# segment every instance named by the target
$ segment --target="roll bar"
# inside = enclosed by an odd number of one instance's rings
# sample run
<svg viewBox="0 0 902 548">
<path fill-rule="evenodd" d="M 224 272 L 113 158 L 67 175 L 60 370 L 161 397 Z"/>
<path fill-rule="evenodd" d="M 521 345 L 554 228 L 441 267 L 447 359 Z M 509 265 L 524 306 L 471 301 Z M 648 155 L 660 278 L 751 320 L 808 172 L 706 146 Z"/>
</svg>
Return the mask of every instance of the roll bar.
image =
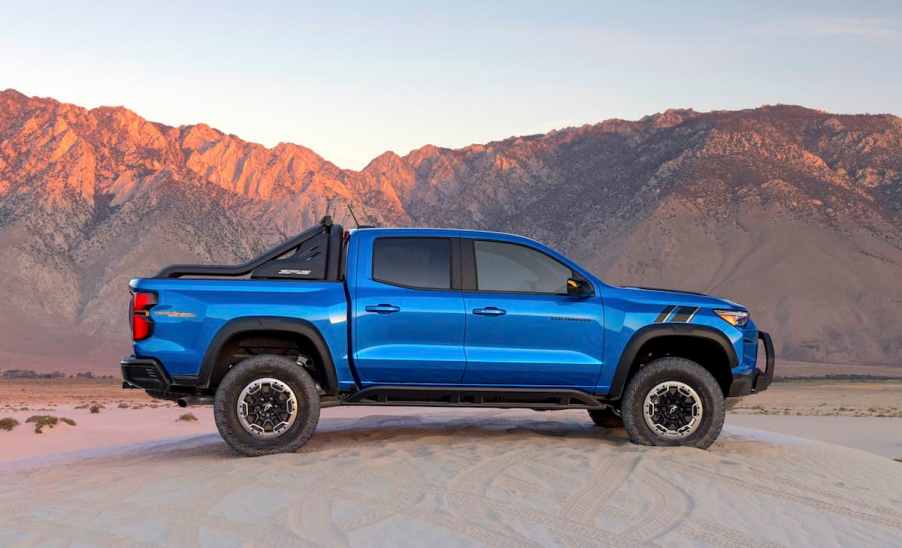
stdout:
<svg viewBox="0 0 902 548">
<path fill-rule="evenodd" d="M 331 216 L 327 215 L 321 219 L 319 225 L 306 230 L 293 238 L 279 245 L 272 248 L 261 255 L 245 263 L 237 265 L 213 265 L 179 264 L 167 266 L 157 273 L 155 278 L 179 278 L 185 276 L 204 276 L 237 277 L 247 275 L 264 264 L 298 248 L 306 242 L 324 232 L 328 233 L 332 230 L 333 224 Z"/>
</svg>

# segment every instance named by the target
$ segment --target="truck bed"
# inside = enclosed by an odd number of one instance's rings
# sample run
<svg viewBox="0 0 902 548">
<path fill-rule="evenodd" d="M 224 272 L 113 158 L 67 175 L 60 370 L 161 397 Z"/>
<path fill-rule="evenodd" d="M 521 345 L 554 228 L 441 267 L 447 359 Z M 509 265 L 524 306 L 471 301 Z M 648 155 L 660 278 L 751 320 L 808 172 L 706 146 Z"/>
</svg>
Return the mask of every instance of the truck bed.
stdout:
<svg viewBox="0 0 902 548">
<path fill-rule="evenodd" d="M 156 293 L 158 302 L 150 311 L 150 318 L 153 322 L 153 337 L 134 343 L 136 358 L 153 357 L 165 363 L 168 374 L 175 380 L 190 381 L 199 375 L 204 356 L 214 337 L 231 321 L 240 318 L 245 325 L 254 318 L 277 318 L 284 321 L 295 320 L 311 324 L 319 331 L 333 355 L 332 359 L 339 379 L 352 379 L 348 361 L 348 305 L 344 283 L 337 281 L 308 281 L 248 279 L 191 279 L 144 278 L 133 280 L 130 285 L 133 291 L 147 291 Z"/>
</svg>

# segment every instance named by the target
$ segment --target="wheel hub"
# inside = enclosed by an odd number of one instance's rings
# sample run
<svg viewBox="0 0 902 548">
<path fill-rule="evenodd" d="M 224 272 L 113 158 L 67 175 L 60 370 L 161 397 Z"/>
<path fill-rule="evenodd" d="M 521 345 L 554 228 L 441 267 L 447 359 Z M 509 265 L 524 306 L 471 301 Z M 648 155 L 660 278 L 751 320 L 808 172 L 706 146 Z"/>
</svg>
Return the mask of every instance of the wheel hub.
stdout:
<svg viewBox="0 0 902 548">
<path fill-rule="evenodd" d="M 262 439 L 276 438 L 286 432 L 294 423 L 298 414 L 298 408 L 297 399 L 292 389 L 284 382 L 271 378 L 260 378 L 251 382 L 240 393 L 237 404 L 237 410 L 239 421 L 244 429 L 254 437 Z"/>
<path fill-rule="evenodd" d="M 697 430 L 700 424 L 703 412 L 701 399 L 695 390 L 688 385 L 678 381 L 665 381 L 652 388 L 647 395 L 644 402 L 643 413 L 647 425 L 659 435 L 666 438 L 675 439 L 685 438 Z"/>
</svg>

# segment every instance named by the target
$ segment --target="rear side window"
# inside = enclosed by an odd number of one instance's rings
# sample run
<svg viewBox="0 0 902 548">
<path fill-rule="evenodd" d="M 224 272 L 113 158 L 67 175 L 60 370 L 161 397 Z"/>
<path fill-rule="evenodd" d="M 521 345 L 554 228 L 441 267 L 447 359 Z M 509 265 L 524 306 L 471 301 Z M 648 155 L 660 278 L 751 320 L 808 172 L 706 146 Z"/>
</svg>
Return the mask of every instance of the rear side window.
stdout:
<svg viewBox="0 0 902 548">
<path fill-rule="evenodd" d="M 407 287 L 429 289 L 451 289 L 451 247 L 450 240 L 446 238 L 379 238 L 374 241 L 373 278 L 382 282 Z"/>
<path fill-rule="evenodd" d="M 477 276 L 477 289 L 483 291 L 497 291 L 560 294 L 567 294 L 567 281 L 572 275 L 572 270 L 554 259 L 536 250 L 520 245 L 497 242 L 476 240 L 474 244 Z"/>
</svg>

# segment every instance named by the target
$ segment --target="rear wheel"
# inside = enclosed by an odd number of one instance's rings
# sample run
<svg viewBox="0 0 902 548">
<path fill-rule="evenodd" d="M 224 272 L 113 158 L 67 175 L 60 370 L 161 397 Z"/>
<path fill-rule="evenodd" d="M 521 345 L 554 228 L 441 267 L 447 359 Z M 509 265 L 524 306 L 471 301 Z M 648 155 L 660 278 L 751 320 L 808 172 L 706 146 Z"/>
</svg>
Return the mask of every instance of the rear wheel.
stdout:
<svg viewBox="0 0 902 548">
<path fill-rule="evenodd" d="M 320 411 L 318 390 L 315 383 L 306 370 L 293 361 L 282 356 L 261 355 L 245 359 L 230 369 L 218 387 L 214 402 L 214 415 L 218 430 L 229 446 L 242 455 L 253 456 L 295 451 L 308 441 L 313 434 L 317 425 Z"/>
<path fill-rule="evenodd" d="M 593 410 L 588 410 L 589 415 L 596 426 L 612 429 L 623 428 L 624 424 L 622 417 L 615 413 L 614 410 L 608 407 L 603 409 Z"/>
<path fill-rule="evenodd" d="M 688 359 L 669 357 L 656 360 L 639 370 L 629 383 L 624 394 L 621 410 L 626 430 L 633 442 L 642 445 L 708 447 L 716 440 L 722 429 L 725 416 L 724 396 L 715 378 L 700 365 Z"/>
</svg>

